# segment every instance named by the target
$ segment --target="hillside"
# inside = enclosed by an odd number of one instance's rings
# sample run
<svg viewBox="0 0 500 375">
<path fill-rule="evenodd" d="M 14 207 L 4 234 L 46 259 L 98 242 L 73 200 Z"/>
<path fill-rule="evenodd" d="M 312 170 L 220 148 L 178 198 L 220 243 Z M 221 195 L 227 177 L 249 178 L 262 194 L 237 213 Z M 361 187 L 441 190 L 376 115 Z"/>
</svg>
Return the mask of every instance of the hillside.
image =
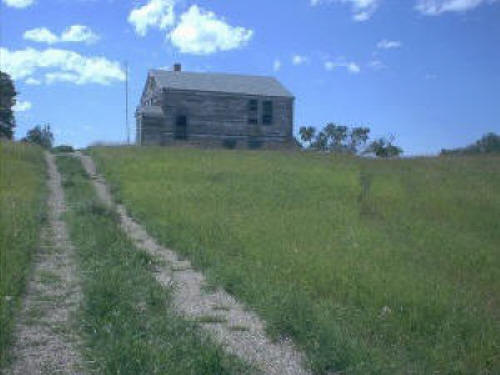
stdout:
<svg viewBox="0 0 500 375">
<path fill-rule="evenodd" d="M 500 366 L 497 349 L 499 344 L 498 313 L 500 282 L 500 194 L 500 157 L 448 158 L 430 158 L 383 161 L 298 153 L 212 151 L 176 148 L 96 148 L 92 153 L 116 194 L 134 216 L 161 242 L 187 256 L 195 266 L 205 271 L 212 284 L 222 286 L 255 309 L 267 322 L 269 332 L 277 336 L 291 336 L 307 353 L 316 372 L 341 370 L 347 373 L 498 373 Z"/>
</svg>

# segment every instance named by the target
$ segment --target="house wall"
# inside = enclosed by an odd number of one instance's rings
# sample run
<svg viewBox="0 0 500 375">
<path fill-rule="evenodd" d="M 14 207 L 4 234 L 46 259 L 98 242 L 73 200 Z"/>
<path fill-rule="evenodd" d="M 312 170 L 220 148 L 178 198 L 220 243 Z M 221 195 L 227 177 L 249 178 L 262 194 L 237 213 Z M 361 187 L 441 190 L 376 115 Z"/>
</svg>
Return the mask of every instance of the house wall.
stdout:
<svg viewBox="0 0 500 375">
<path fill-rule="evenodd" d="M 144 115 L 138 115 L 141 144 L 169 144 L 174 142 L 175 127 L 177 116 L 187 116 L 187 124 L 188 142 L 215 145 L 220 145 L 223 139 L 231 138 L 237 140 L 240 147 L 251 137 L 260 141 L 264 147 L 292 143 L 293 137 L 293 109 L 294 99 L 283 97 L 269 97 L 207 92 L 199 92 L 175 90 L 163 90 L 153 103 L 160 105 L 163 112 L 163 118 L 151 117 Z M 273 101 L 273 121 L 271 125 L 262 125 L 263 101 Z M 257 114 L 258 124 L 248 124 L 250 99 L 258 99 L 258 109 Z"/>
<path fill-rule="evenodd" d="M 165 135 L 164 126 L 164 118 L 155 116 L 151 117 L 140 113 L 136 115 L 137 119 L 136 128 L 137 128 L 136 137 L 136 143 L 139 145 L 161 145 L 166 143 L 164 139 Z"/>
</svg>

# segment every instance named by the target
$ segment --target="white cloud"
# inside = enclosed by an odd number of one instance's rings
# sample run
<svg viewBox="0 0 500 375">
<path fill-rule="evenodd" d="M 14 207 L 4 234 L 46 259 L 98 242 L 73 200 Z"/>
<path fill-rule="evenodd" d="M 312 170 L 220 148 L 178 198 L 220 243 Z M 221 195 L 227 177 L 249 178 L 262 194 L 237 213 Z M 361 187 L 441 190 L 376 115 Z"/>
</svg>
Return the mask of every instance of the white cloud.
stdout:
<svg viewBox="0 0 500 375">
<path fill-rule="evenodd" d="M 118 62 L 111 61 L 103 57 L 87 57 L 69 50 L 51 48 L 43 50 L 38 50 L 31 48 L 27 48 L 23 50 L 11 51 L 4 48 L 0 48 L 0 69 L 10 74 L 13 79 L 28 79 L 36 72 L 44 69 L 45 73 L 46 83 L 50 83 L 62 81 L 75 83 L 79 85 L 91 83 L 106 85 L 116 81 L 123 81 L 125 76 Z"/>
<path fill-rule="evenodd" d="M 279 59 L 275 59 L 274 63 L 273 64 L 273 70 L 276 72 L 280 70 L 282 65 L 281 61 Z"/>
<path fill-rule="evenodd" d="M 95 43 L 99 40 L 99 36 L 92 31 L 88 26 L 82 25 L 73 25 L 63 31 L 60 38 L 61 42 L 83 42 L 89 44 Z"/>
<path fill-rule="evenodd" d="M 128 22 L 134 25 L 137 34 L 141 36 L 145 36 L 149 28 L 156 28 L 163 30 L 175 24 L 175 15 L 174 10 L 175 0 L 150 0 L 148 3 L 138 8 L 133 9 L 129 15 Z"/>
<path fill-rule="evenodd" d="M 475 8 L 482 4 L 487 3 L 492 3 L 498 0 L 417 0 L 415 8 L 421 13 L 425 15 L 435 16 L 441 14 L 445 12 L 464 12 Z"/>
<path fill-rule="evenodd" d="M 14 111 L 17 112 L 22 112 L 30 110 L 32 106 L 32 103 L 28 101 L 24 101 L 18 100 L 13 108 Z"/>
<path fill-rule="evenodd" d="M 238 48 L 246 44 L 253 37 L 253 31 L 245 28 L 232 26 L 226 23 L 224 19 L 219 18 L 212 12 L 201 9 L 196 5 L 192 5 L 186 12 L 181 15 L 181 20 L 172 32 L 168 35 L 173 45 L 179 49 L 182 53 L 188 53 L 198 55 L 205 55 L 214 53 L 218 51 L 224 51 Z"/>
<path fill-rule="evenodd" d="M 374 70 L 379 71 L 377 70 L 382 70 L 387 68 L 387 64 L 386 66 L 382 61 L 378 60 L 371 60 L 368 64 L 369 67 Z"/>
<path fill-rule="evenodd" d="M 305 63 L 309 62 L 309 58 L 305 56 L 299 55 L 296 55 L 292 56 L 292 64 L 295 65 L 301 65 Z"/>
<path fill-rule="evenodd" d="M 88 26 L 82 25 L 72 25 L 63 31 L 60 36 L 58 36 L 48 29 L 44 27 L 28 30 L 24 32 L 23 37 L 24 39 L 38 42 L 43 42 L 48 44 L 52 44 L 64 42 L 84 42 L 88 44 L 95 43 L 100 37 L 92 31 Z"/>
<path fill-rule="evenodd" d="M 64 72 L 54 72 L 52 73 L 46 73 L 45 75 L 45 79 L 47 84 L 51 84 L 59 82 L 66 82 L 78 84 L 79 80 L 79 76 L 77 74 Z"/>
<path fill-rule="evenodd" d="M 352 8 L 354 20 L 360 22 L 368 20 L 374 14 L 378 7 L 380 0 L 310 0 L 310 5 L 315 6 L 324 3 L 341 3 L 350 4 Z"/>
<path fill-rule="evenodd" d="M 33 41 L 38 42 L 42 42 L 50 44 L 56 43 L 59 41 L 59 37 L 46 28 L 44 27 L 40 27 L 42 28 L 37 28 L 25 31 L 23 35 L 24 39 Z"/>
<path fill-rule="evenodd" d="M 382 49 L 387 49 L 400 48 L 402 45 L 403 44 L 399 41 L 395 41 L 389 40 L 384 39 L 377 43 L 377 48 Z"/>
<path fill-rule="evenodd" d="M 358 64 L 354 62 L 337 62 L 327 61 L 324 63 L 324 67 L 327 71 L 331 71 L 337 68 L 345 68 L 351 73 L 355 74 L 359 73 L 361 69 L 360 68 Z"/>
<path fill-rule="evenodd" d="M 32 5 L 34 2 L 34 0 L 2 0 L 4 4 L 5 4 L 10 7 L 19 8 L 25 8 Z"/>
<path fill-rule="evenodd" d="M 38 80 L 33 78 L 34 77 L 29 77 L 25 80 L 25 84 L 30 85 L 40 85 L 41 83 L 42 82 Z"/>
</svg>

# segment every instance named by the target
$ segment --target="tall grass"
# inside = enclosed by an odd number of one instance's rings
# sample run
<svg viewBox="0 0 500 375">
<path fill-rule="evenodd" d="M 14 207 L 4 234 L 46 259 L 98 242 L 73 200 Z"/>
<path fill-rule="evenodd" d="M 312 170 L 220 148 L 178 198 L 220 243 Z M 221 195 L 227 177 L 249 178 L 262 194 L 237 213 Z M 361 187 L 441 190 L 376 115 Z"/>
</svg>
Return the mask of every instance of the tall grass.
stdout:
<svg viewBox="0 0 500 375">
<path fill-rule="evenodd" d="M 220 151 L 171 148 L 96 148 L 91 151 L 121 201 L 162 242 L 188 256 L 196 266 L 206 271 L 211 281 L 221 285 L 253 307 L 267 321 L 270 334 L 290 336 L 305 350 L 315 372 L 342 371 L 349 374 L 412 373 L 496 374 L 500 372 L 500 167 L 500 157 L 450 158 L 428 158 L 404 160 L 364 160 L 347 157 L 297 153 Z"/>
<path fill-rule="evenodd" d="M 37 245 L 40 227 L 45 217 L 45 207 L 44 200 L 46 191 L 45 184 L 45 162 L 41 148 L 18 143 L 0 141 L 0 368 L 6 365 L 8 357 L 8 348 L 12 339 L 12 331 L 14 318 L 19 308 L 21 299 L 31 267 L 31 261 Z"/>
<path fill-rule="evenodd" d="M 252 370 L 233 357 L 226 355 L 221 348 L 200 333 L 199 327 L 193 322 L 186 322 L 174 312 L 171 303 L 171 288 L 163 289 L 154 278 L 152 271 L 159 266 L 154 258 L 135 248 L 120 228 L 117 213 L 97 202 L 95 192 L 78 159 L 69 156 L 59 156 L 56 162 L 62 174 L 67 203 L 70 208 L 66 216 L 72 240 L 76 248 L 78 263 L 82 280 L 83 302 L 79 317 L 82 327 L 88 362 L 94 364 L 96 374 L 214 374 L 248 373 Z"/>
</svg>

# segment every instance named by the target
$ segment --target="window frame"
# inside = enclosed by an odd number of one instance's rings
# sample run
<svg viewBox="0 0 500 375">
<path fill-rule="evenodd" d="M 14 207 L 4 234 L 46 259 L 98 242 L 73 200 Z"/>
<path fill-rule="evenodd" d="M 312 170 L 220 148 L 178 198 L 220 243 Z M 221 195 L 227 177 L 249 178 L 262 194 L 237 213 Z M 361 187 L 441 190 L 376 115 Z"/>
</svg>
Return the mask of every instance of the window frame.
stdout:
<svg viewBox="0 0 500 375">
<path fill-rule="evenodd" d="M 269 126 L 273 125 L 274 117 L 274 104 L 272 100 L 264 100 L 262 104 L 262 124 L 268 126 Z"/>
<path fill-rule="evenodd" d="M 248 100 L 247 109 L 247 123 L 251 125 L 258 125 L 259 119 L 258 113 L 259 101 L 256 99 L 250 99 Z"/>
</svg>

